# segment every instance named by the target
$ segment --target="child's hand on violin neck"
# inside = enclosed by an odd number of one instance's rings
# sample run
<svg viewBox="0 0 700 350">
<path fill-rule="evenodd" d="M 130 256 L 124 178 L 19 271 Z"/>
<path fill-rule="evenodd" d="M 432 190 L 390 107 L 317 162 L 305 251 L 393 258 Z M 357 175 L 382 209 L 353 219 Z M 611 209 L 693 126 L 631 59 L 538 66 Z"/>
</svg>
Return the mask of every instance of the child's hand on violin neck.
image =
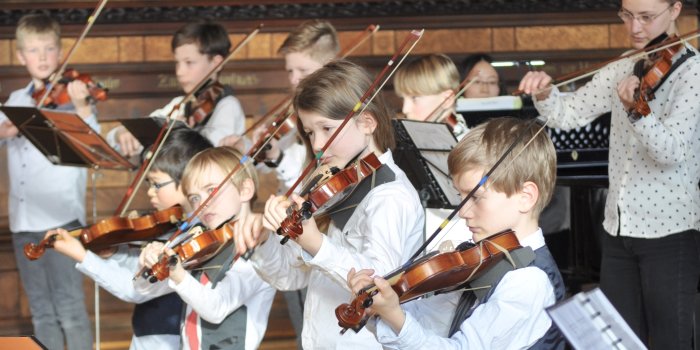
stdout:
<svg viewBox="0 0 700 350">
<path fill-rule="evenodd" d="M 82 262 L 86 256 L 86 251 L 81 242 L 64 229 L 58 228 L 58 229 L 47 231 L 45 238 L 48 238 L 54 235 L 57 235 L 53 244 L 54 249 L 59 252 L 78 262 Z"/>
<path fill-rule="evenodd" d="M 236 252 L 241 255 L 265 242 L 269 236 L 268 232 L 263 230 L 263 215 L 256 213 L 250 213 L 247 215 L 242 216 L 234 223 L 234 240 Z"/>
<path fill-rule="evenodd" d="M 292 204 L 292 202 L 284 196 L 277 196 L 271 195 L 269 199 L 266 201 L 263 216 L 263 227 L 274 232 L 280 227 L 282 222 L 288 216 L 287 210 Z"/>
<path fill-rule="evenodd" d="M 151 242 L 143 248 L 139 257 L 139 261 L 140 265 L 145 267 L 150 268 L 159 261 L 160 255 L 163 251 L 164 247 L 165 247 L 163 243 L 159 242 Z"/>
<path fill-rule="evenodd" d="M 374 276 L 374 270 L 370 269 L 364 269 L 356 272 L 353 267 L 348 273 L 347 279 L 348 284 L 355 295 L 357 295 L 365 288 L 369 286 L 376 286 L 378 292 L 372 298 L 372 305 L 366 310 L 370 315 L 377 314 L 381 316 L 390 315 L 395 313 L 400 310 L 399 300 L 398 296 L 389 283 L 383 278 L 379 276 Z"/>
<path fill-rule="evenodd" d="M 635 91 L 639 88 L 640 84 L 640 79 L 633 75 L 624 79 L 618 83 L 617 89 L 618 95 L 626 111 L 628 111 L 635 107 Z"/>
</svg>

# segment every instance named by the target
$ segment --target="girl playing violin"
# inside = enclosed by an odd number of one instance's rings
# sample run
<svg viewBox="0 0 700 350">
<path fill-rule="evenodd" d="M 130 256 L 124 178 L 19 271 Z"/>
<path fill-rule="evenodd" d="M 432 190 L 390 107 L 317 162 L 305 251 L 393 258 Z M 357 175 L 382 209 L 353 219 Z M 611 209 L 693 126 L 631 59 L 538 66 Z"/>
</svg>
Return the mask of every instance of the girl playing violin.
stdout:
<svg viewBox="0 0 700 350">
<path fill-rule="evenodd" d="M 565 341 L 546 313 L 545 308 L 564 298 L 565 289 L 560 273 L 547 247 L 541 230 L 538 226 L 538 216 L 551 197 L 554 183 L 556 158 L 553 144 L 545 132 L 538 132 L 539 125 L 510 118 L 497 118 L 473 128 L 450 153 L 447 164 L 455 186 L 463 197 L 472 191 L 481 181 L 484 175 L 519 136 L 524 132 L 524 139 L 511 153 L 502 164 L 458 213 L 466 221 L 476 243 L 507 229 L 512 229 L 523 247 L 529 250 L 529 255 L 511 252 L 514 261 L 520 261 L 517 269 L 503 261 L 509 268 L 499 275 L 475 280 L 468 287 L 476 289 L 439 295 L 410 302 L 400 306 L 398 297 L 387 281 L 380 277 L 371 278 L 377 270 L 369 269 L 357 271 L 351 269 L 347 277 L 349 285 L 355 293 L 374 282 L 380 291 L 374 296 L 370 311 L 380 316 L 376 321 L 376 338 L 387 349 L 564 349 Z"/>
<path fill-rule="evenodd" d="M 562 96 L 550 85 L 552 78 L 543 72 L 530 72 L 521 80 L 520 89 L 535 96 L 535 105 L 541 114 L 550 117 L 550 126 L 569 129 L 586 125 L 605 111 L 612 111 L 610 134 L 609 189 L 605 209 L 604 229 L 610 234 L 602 237 L 601 289 L 641 339 L 653 349 L 686 349 L 691 347 L 693 309 L 687 305 L 693 305 L 700 265 L 697 239 L 700 227 L 700 159 L 700 106 L 697 102 L 700 89 L 700 57 L 692 46 L 680 42 L 665 80 L 655 90 L 655 99 L 642 102 L 634 96 L 641 85 L 639 77 L 633 74 L 637 59 L 621 59 L 602 68 L 587 84 L 570 95 Z M 661 34 L 676 34 L 675 20 L 681 12 L 682 2 L 674 0 L 623 0 L 618 14 L 623 21 L 633 47 L 640 50 Z M 636 108 L 647 104 L 649 109 L 646 115 L 636 112 Z"/>
<path fill-rule="evenodd" d="M 327 230 L 321 231 L 313 217 L 303 222 L 303 234 L 296 240 L 283 245 L 274 233 L 287 216 L 286 212 L 293 202 L 299 205 L 303 200 L 294 194 L 290 200 L 280 196 L 269 198 L 265 206 L 264 218 L 238 232 L 236 242 L 239 253 L 257 247 L 251 259 L 256 270 L 263 278 L 279 290 L 290 290 L 308 287 L 304 310 L 302 341 L 303 347 L 311 349 L 328 348 L 340 349 L 381 348 L 367 331 L 340 338 L 333 313 L 335 306 L 349 299 L 352 294 L 345 282 L 345 277 L 352 266 L 368 266 L 384 273 L 405 261 L 420 243 L 424 219 L 417 193 L 403 172 L 394 164 L 391 151 L 394 141 L 389 112 L 382 97 L 378 95 L 367 107 L 365 111 L 351 119 L 318 162 L 323 166 L 343 168 L 353 161 L 375 154 L 383 164 L 377 172 L 377 178 L 384 176 L 385 181 L 369 189 L 368 193 L 355 204 L 343 203 L 329 210 L 332 219 Z M 326 142 L 371 84 L 371 80 L 363 69 L 347 61 L 340 60 L 328 64 L 301 81 L 295 92 L 293 103 L 300 120 L 298 129 L 307 147 L 307 158 L 311 158 Z M 334 215 L 343 213 L 347 215 L 345 221 Z M 272 232 L 259 230 L 262 225 Z M 369 179 L 364 184 L 371 186 Z"/>
<path fill-rule="evenodd" d="M 275 291 L 256 274 L 250 262 L 232 257 L 234 252 L 230 245 L 226 245 L 213 258 L 190 273 L 185 271 L 180 260 L 170 269 L 168 280 L 149 285 L 143 278 L 135 282 L 138 290 L 147 295 L 159 295 L 173 291 L 177 292 L 186 304 L 181 330 L 182 349 L 257 349 L 264 335 Z M 203 225 L 212 230 L 224 225 L 233 225 L 235 230 L 251 216 L 250 201 L 254 199 L 257 183 L 257 175 L 251 166 L 246 165 L 226 183 L 199 216 Z M 222 181 L 241 159 L 241 153 L 227 147 L 219 147 L 202 151 L 193 158 L 183 172 L 182 189 L 193 207 L 199 206 Z M 142 266 L 151 267 L 161 259 L 160 254 L 164 248 L 161 242 L 153 242 L 146 246 L 139 257 Z M 176 254 L 172 249 L 165 249 L 167 255 Z M 228 222 L 234 218 L 236 222 Z"/>
<path fill-rule="evenodd" d="M 175 61 L 175 75 L 184 93 L 189 93 L 215 67 L 228 55 L 231 45 L 227 32 L 220 24 L 205 22 L 194 22 L 186 25 L 178 30 L 172 38 L 171 46 Z M 245 116 L 239 101 L 233 96 L 230 88 L 225 86 L 213 102 L 215 106 L 208 117 L 196 124 L 192 118 L 194 112 L 191 104 L 184 104 L 180 106 L 179 117 L 193 127 L 210 140 L 212 144 L 219 145 L 224 137 L 232 134 L 241 135 L 245 129 Z M 107 133 L 107 141 L 114 146 L 118 146 L 121 153 L 129 156 L 138 154 L 142 147 L 136 138 L 127 131 L 122 125 Z M 182 96 L 175 98 L 164 107 L 153 112 L 150 116 L 167 117 L 169 112 L 182 101 Z M 195 96 L 213 91 L 208 89 L 217 89 L 216 74 L 211 79 L 211 83 L 203 87 Z"/>
<path fill-rule="evenodd" d="M 19 134 L 19 129 L 0 111 L 0 146 L 7 145 L 9 180 L 9 221 L 19 274 L 29 301 L 34 333 L 45 346 L 51 349 L 64 349 L 64 342 L 71 349 L 92 349 L 92 336 L 90 324 L 85 307 L 81 275 L 72 268 L 72 260 L 50 251 L 41 261 L 31 262 L 22 255 L 24 244 L 40 241 L 47 229 L 58 227 L 76 227 L 85 223 L 85 195 L 87 171 L 81 168 L 54 165 L 26 138 Z M 39 102 L 32 98 L 33 91 L 41 89 L 50 75 L 58 69 L 61 53 L 60 27 L 57 21 L 44 14 L 32 14 L 21 17 L 16 31 L 17 59 L 28 71 L 31 81 L 27 86 L 12 93 L 5 105 L 33 107 Z M 86 99 L 89 92 L 84 82 L 77 80 L 66 85 L 72 103 L 58 107 L 57 110 L 73 110 L 95 130 L 99 131 L 95 108 Z M 65 298 L 55 298 L 61 294 Z"/>
<path fill-rule="evenodd" d="M 460 84 L 460 80 L 458 70 L 450 58 L 443 54 L 431 54 L 414 60 L 399 69 L 396 73 L 394 80 L 395 91 L 403 100 L 402 111 L 408 119 L 437 122 L 444 122 L 447 117 L 454 116 L 456 125 L 451 129 L 458 140 L 462 138 L 468 130 L 463 117 L 456 113 L 455 107 L 456 99 L 454 95 Z"/>
<path fill-rule="evenodd" d="M 134 275 L 139 269 L 138 259 L 140 252 L 140 248 L 120 245 L 114 254 L 105 258 L 85 249 L 79 240 L 70 235 L 67 231 L 60 229 L 47 232 L 46 237 L 58 233 L 61 239 L 54 241 L 54 249 L 78 262 L 75 267 L 113 295 L 126 302 L 135 303 L 132 319 L 133 335 L 130 350 L 168 349 L 180 349 L 180 325 L 182 302 L 178 295 L 174 293 L 156 297 L 139 293 L 134 289 L 132 281 Z M 155 158 L 153 165 L 146 177 L 149 184 L 148 195 L 151 203 L 156 210 L 162 210 L 179 205 L 189 213 L 190 207 L 186 197 L 181 190 L 182 185 L 181 180 L 183 171 L 187 163 L 195 154 L 212 146 L 207 139 L 189 128 L 175 128 L 164 142 L 159 157 Z M 169 235 L 164 232 L 164 238 Z"/>
</svg>

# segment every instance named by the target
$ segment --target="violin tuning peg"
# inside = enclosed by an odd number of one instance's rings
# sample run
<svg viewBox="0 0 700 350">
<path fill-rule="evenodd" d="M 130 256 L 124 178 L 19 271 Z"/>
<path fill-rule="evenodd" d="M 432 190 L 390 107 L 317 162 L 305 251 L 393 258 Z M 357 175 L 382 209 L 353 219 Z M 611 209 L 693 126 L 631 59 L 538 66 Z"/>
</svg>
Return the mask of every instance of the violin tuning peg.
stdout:
<svg viewBox="0 0 700 350">
<path fill-rule="evenodd" d="M 286 236 L 280 241 L 281 242 L 279 243 L 283 245 L 287 243 L 290 238 L 289 236 Z"/>
</svg>

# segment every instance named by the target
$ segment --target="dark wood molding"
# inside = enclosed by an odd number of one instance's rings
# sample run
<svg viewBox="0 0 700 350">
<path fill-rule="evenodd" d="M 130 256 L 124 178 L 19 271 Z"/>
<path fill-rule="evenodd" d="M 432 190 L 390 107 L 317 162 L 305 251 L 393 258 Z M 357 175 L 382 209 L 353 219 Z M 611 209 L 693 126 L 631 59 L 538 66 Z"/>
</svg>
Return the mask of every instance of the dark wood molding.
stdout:
<svg viewBox="0 0 700 350">
<path fill-rule="evenodd" d="M 307 18 L 323 18 L 331 20 L 341 30 L 361 29 L 368 23 L 380 23 L 387 29 L 402 29 L 419 27 L 432 28 L 450 28 L 573 24 L 618 23 L 615 11 L 619 6 L 616 1 L 602 0 L 578 1 L 544 0 L 523 0 L 517 1 L 495 0 L 438 0 L 332 1 L 308 0 L 268 1 L 155 1 L 120 1 L 110 2 L 94 26 L 92 35 L 147 35 L 170 34 L 183 23 L 196 19 L 210 19 L 222 23 L 233 32 L 243 32 L 263 21 L 269 31 L 287 31 Z M 49 13 L 60 21 L 67 35 L 78 33 L 91 13 L 95 1 L 52 1 L 12 2 L 4 3 L 0 13 L 0 38 L 10 38 L 19 18 L 28 13 L 39 11 Z M 698 0 L 683 0 L 686 13 L 697 13 Z"/>
</svg>

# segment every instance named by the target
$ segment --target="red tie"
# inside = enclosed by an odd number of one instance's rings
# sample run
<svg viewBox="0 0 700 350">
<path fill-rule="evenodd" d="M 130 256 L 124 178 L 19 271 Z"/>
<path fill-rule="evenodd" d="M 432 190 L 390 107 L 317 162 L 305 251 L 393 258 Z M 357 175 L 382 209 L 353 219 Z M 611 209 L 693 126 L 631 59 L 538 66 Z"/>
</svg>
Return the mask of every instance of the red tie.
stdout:
<svg viewBox="0 0 700 350">
<path fill-rule="evenodd" d="M 198 317 L 197 313 L 193 309 L 186 318 L 185 327 L 185 333 L 187 337 L 190 350 L 199 350 L 200 346 L 198 337 L 197 332 L 197 321 Z M 202 273 L 200 277 L 200 281 L 204 286 L 209 282 L 206 273 Z"/>
</svg>

